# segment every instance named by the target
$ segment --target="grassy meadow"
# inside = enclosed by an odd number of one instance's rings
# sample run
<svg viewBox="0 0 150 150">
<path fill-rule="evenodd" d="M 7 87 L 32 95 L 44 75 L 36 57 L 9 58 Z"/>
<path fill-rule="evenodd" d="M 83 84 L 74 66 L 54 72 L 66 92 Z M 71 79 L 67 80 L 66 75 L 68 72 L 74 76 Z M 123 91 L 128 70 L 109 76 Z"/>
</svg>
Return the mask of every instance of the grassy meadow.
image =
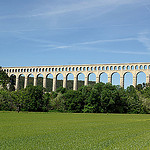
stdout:
<svg viewBox="0 0 150 150">
<path fill-rule="evenodd" d="M 21 113 L 13 112 L 0 112 L 0 149 L 7 150 L 19 150 L 28 149 L 53 150 L 89 150 L 99 150 L 116 150 L 114 149 L 123 150 L 140 150 L 144 149 L 146 150 L 150 149 L 150 115 L 146 114 L 135 115 L 135 114 L 94 114 L 62 113 L 58 113 L 50 112 L 52 113 L 28 112 L 19 112 Z"/>
</svg>

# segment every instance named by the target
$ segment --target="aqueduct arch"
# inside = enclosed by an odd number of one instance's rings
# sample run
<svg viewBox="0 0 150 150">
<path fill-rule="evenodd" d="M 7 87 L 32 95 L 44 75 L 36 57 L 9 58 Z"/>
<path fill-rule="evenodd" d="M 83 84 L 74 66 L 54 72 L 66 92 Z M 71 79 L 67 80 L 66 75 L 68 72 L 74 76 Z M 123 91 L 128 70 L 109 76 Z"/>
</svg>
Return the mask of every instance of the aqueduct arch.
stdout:
<svg viewBox="0 0 150 150">
<path fill-rule="evenodd" d="M 57 80 L 57 76 L 62 73 L 63 78 L 62 83 L 64 88 L 68 87 L 67 86 L 67 78 L 68 74 L 72 74 L 74 78 L 72 79 L 73 81 L 73 89 L 77 91 L 78 75 L 82 73 L 85 77 L 84 81 L 84 85 L 88 85 L 89 75 L 93 73 L 96 77 L 96 83 L 100 83 L 100 77 L 102 73 L 106 73 L 108 77 L 108 82 L 112 83 L 112 77 L 114 73 L 118 73 L 120 76 L 120 86 L 124 88 L 124 78 L 126 73 L 129 72 L 133 75 L 133 81 L 132 85 L 135 86 L 137 85 L 137 75 L 141 72 L 145 73 L 146 77 L 146 83 L 150 83 L 150 63 L 124 63 L 122 64 L 99 64 L 79 65 L 71 65 L 51 66 L 42 66 L 14 67 L 2 67 L 2 68 L 8 75 L 9 76 L 15 76 L 15 89 L 18 90 L 19 88 L 19 79 L 20 75 L 24 74 L 24 89 L 28 84 L 29 76 L 32 74 L 33 85 L 36 86 L 37 84 L 38 75 L 41 74 L 43 75 L 43 87 L 46 88 L 47 78 L 48 75 L 51 74 L 53 78 L 52 79 L 52 91 L 56 91 Z"/>
</svg>

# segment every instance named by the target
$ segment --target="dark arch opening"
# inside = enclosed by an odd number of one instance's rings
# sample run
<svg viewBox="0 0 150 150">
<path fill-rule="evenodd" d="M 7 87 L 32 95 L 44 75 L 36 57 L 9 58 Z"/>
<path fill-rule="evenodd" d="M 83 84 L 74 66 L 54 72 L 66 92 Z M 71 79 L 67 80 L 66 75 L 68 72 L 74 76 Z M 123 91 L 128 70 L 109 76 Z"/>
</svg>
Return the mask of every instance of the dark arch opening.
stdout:
<svg viewBox="0 0 150 150">
<path fill-rule="evenodd" d="M 74 78 L 73 74 L 71 73 L 69 73 L 66 78 L 67 82 L 67 89 L 71 90 L 72 89 L 73 91 Z"/>
<path fill-rule="evenodd" d="M 46 77 L 46 90 L 47 92 L 51 92 L 53 87 L 53 75 L 52 74 L 48 74 Z"/>
<path fill-rule="evenodd" d="M 37 77 L 37 86 L 42 86 L 43 88 L 43 75 L 42 74 L 38 74 Z"/>
<path fill-rule="evenodd" d="M 83 73 L 79 73 L 77 77 L 77 88 L 79 88 L 84 85 L 85 79 L 85 75 Z"/>
<path fill-rule="evenodd" d="M 34 78 L 33 74 L 29 74 L 31 75 L 28 75 L 27 81 L 28 79 L 27 84 L 28 85 L 34 85 Z"/>
<path fill-rule="evenodd" d="M 25 81 L 25 77 L 22 73 L 20 76 L 19 74 L 19 84 L 18 82 L 19 86 L 19 89 L 23 89 L 24 87 Z"/>
<path fill-rule="evenodd" d="M 11 82 L 9 89 L 11 91 L 15 91 L 16 79 L 16 75 L 12 74 L 10 77 L 10 84 Z"/>
<path fill-rule="evenodd" d="M 58 75 L 57 73 L 56 80 L 56 89 L 60 87 L 63 87 L 63 76 L 60 72 Z"/>
</svg>

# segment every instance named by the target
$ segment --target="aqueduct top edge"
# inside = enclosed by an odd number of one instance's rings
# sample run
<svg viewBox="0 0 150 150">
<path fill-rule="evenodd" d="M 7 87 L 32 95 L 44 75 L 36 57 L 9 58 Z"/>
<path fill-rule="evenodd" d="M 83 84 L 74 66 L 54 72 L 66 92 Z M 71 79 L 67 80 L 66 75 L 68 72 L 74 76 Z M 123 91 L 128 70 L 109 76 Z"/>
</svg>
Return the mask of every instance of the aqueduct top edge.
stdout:
<svg viewBox="0 0 150 150">
<path fill-rule="evenodd" d="M 144 65 L 150 65 L 150 62 L 139 62 L 135 63 L 110 63 L 102 64 L 104 63 L 100 64 L 78 64 L 64 65 L 42 65 L 44 66 L 41 65 L 37 66 L 39 65 L 35 66 L 22 66 L 8 67 L 10 66 L 6 67 L 2 67 L 2 69 L 11 68 L 15 68 L 13 69 L 18 68 L 29 68 L 38 67 L 38 68 L 42 67 L 46 68 L 44 67 L 70 67 L 68 66 L 72 67 L 70 66 L 74 67 L 73 66 L 77 67 L 82 66 L 107 66 L 114 65 L 112 66 L 117 65 L 118 66 L 119 65 L 123 66 L 124 65 L 141 65 L 139 64 Z"/>
</svg>

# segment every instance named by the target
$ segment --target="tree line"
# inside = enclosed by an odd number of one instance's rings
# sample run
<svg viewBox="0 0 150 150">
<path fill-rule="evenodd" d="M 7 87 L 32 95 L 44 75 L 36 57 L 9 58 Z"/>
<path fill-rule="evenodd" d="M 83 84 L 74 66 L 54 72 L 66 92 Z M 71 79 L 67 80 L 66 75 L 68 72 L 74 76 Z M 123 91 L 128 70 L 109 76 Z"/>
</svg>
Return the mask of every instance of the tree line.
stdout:
<svg viewBox="0 0 150 150">
<path fill-rule="evenodd" d="M 30 85 L 15 92 L 12 84 L 12 88 L 7 89 L 7 84 L 11 81 L 5 72 L 1 71 L 0 74 L 0 83 L 3 88 L 0 89 L 0 110 L 7 111 L 14 111 L 18 109 L 18 108 L 22 111 L 38 111 L 42 112 L 55 111 L 65 112 L 84 113 L 150 113 L 150 88 L 149 84 L 146 85 L 144 84 L 137 85 L 136 89 L 132 86 L 130 86 L 126 89 L 121 88 L 123 87 L 113 85 L 109 83 L 99 83 L 93 84 L 86 86 L 82 86 L 76 91 L 68 89 L 61 87 L 57 88 L 56 92 L 48 92 L 41 86 L 36 86 Z"/>
</svg>

